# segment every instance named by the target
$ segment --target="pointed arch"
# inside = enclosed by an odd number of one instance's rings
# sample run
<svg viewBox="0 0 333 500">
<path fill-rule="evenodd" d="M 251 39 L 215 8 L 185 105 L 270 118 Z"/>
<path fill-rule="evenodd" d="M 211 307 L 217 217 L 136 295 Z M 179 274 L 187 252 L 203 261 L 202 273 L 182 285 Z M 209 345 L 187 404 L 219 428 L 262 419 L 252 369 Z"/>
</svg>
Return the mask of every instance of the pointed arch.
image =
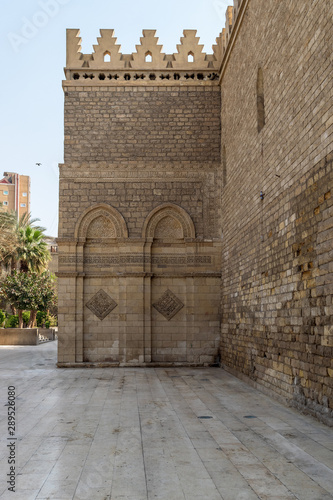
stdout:
<svg viewBox="0 0 333 500">
<path fill-rule="evenodd" d="M 195 229 L 194 224 L 189 214 L 182 208 L 173 204 L 164 204 L 155 208 L 147 217 L 144 223 L 142 237 L 145 239 L 163 239 L 163 233 L 168 238 L 173 236 L 174 239 L 195 239 Z M 170 234 L 168 234 L 165 227 L 170 227 Z"/>
<path fill-rule="evenodd" d="M 153 62 L 152 52 L 151 51 L 147 51 L 145 54 L 145 62 Z"/>
<path fill-rule="evenodd" d="M 92 206 L 85 210 L 80 217 L 76 225 L 75 232 L 75 237 L 81 239 L 86 239 L 91 234 L 92 236 L 99 227 L 102 231 L 106 228 L 108 237 L 117 238 L 128 238 L 128 232 L 125 220 L 118 210 L 111 206 L 106 204 L 98 204 L 93 206 Z"/>
<path fill-rule="evenodd" d="M 105 51 L 103 55 L 103 58 L 104 62 L 111 62 L 111 55 L 110 51 Z"/>
</svg>

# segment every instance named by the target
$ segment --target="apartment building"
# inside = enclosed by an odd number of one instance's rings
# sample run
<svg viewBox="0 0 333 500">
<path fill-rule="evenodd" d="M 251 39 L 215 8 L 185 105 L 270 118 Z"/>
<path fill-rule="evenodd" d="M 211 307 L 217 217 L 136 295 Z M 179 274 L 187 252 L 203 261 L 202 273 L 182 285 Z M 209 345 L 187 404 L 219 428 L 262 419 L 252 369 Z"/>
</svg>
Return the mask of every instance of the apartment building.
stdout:
<svg viewBox="0 0 333 500">
<path fill-rule="evenodd" d="M 15 210 L 19 217 L 25 213 L 30 213 L 30 177 L 11 172 L 4 172 L 4 176 L 0 181 L 0 205 L 4 210 L 9 211 Z"/>
</svg>

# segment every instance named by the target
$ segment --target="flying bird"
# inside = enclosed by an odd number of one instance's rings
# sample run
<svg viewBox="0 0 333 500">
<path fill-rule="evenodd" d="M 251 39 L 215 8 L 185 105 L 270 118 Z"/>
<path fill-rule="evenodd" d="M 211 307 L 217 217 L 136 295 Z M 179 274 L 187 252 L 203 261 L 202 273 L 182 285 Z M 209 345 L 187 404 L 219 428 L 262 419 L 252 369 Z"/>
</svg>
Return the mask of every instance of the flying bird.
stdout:
<svg viewBox="0 0 333 500">
<path fill-rule="evenodd" d="M 37 166 L 41 166 L 43 164 L 39 163 L 36 163 Z"/>
</svg>

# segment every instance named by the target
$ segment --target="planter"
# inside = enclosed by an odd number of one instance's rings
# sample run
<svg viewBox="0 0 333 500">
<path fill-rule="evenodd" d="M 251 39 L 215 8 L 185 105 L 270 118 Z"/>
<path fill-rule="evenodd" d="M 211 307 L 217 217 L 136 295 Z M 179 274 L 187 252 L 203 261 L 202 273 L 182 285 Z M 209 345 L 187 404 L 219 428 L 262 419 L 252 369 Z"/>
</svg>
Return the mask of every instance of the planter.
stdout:
<svg viewBox="0 0 333 500">
<path fill-rule="evenodd" d="M 55 330 L 53 328 L 49 329 L 41 329 L 35 328 L 31 329 L 25 328 L 8 328 L 6 329 L 0 328 L 0 345 L 37 345 L 43 342 L 55 340 L 57 338 Z"/>
</svg>

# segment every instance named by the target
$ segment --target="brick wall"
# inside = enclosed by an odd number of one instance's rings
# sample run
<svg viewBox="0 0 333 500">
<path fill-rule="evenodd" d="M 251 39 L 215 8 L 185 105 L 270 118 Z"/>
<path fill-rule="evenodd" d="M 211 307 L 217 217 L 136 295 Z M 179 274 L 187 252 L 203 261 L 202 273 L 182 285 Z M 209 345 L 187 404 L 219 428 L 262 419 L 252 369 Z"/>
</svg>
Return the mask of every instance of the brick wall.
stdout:
<svg viewBox="0 0 333 500">
<path fill-rule="evenodd" d="M 140 237 L 145 219 L 152 209 L 165 202 L 178 204 L 188 211 L 195 223 L 198 238 L 211 238 L 216 236 L 216 197 L 217 174 L 220 158 L 220 91 L 218 86 L 186 87 L 111 87 L 89 90 L 85 88 L 71 87 L 65 88 L 65 165 L 61 167 L 60 184 L 59 237 L 71 237 L 78 218 L 85 209 L 96 203 L 107 203 L 118 209 L 126 220 L 130 237 Z"/>
<path fill-rule="evenodd" d="M 96 203 L 107 203 L 118 209 L 125 219 L 129 230 L 130 237 L 141 237 L 144 221 L 152 209 L 161 204 L 167 202 L 178 204 L 188 211 L 195 222 L 198 235 L 203 235 L 203 222 L 202 218 L 203 204 L 202 182 L 166 182 L 150 181 L 143 182 L 138 179 L 133 182 L 123 180 L 118 182 L 102 180 L 92 180 L 88 182 L 79 182 L 72 179 L 62 181 L 60 199 L 62 214 L 62 223 L 63 235 L 72 234 L 79 215 L 88 207 Z"/>
<path fill-rule="evenodd" d="M 218 86 L 212 87 L 111 87 L 95 90 L 82 89 L 78 91 L 72 88 L 67 89 L 65 100 L 65 162 L 96 162 L 101 161 L 125 163 L 130 160 L 169 161 L 219 161 L 220 111 L 220 94 Z"/>
<path fill-rule="evenodd" d="M 333 235 L 332 188 L 333 184 L 332 171 L 333 114 L 332 99 L 332 27 L 333 4 L 328 1 L 285 2 L 250 0 L 236 41 L 222 79 L 222 149 L 225 153 L 226 178 L 222 194 L 223 269 L 222 292 L 222 358 L 225 365 L 233 368 L 264 386 L 325 419 L 333 413 L 332 310 L 333 275 L 332 261 Z M 257 109 L 257 76 L 259 67 L 263 69 L 264 89 L 265 125 L 258 134 Z"/>
</svg>

